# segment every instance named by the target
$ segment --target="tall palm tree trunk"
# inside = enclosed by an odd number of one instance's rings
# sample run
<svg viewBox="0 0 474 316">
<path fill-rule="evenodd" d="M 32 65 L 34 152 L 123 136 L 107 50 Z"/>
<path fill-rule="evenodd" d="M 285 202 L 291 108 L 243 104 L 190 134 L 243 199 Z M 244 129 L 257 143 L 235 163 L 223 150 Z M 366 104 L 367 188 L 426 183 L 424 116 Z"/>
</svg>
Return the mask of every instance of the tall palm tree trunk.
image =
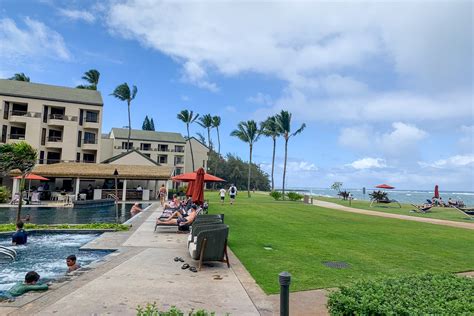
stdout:
<svg viewBox="0 0 474 316">
<path fill-rule="evenodd" d="M 127 152 L 130 151 L 130 146 L 131 130 L 131 122 L 130 105 L 130 101 L 127 102 L 128 106 L 128 130 L 129 128 L 127 143 Z"/>
<path fill-rule="evenodd" d="M 211 128 L 207 128 L 208 136 L 208 144 L 210 149 L 212 150 L 211 142 L 210 129 Z"/>
<path fill-rule="evenodd" d="M 272 187 L 271 185 L 271 190 L 274 191 L 274 165 L 275 159 L 276 141 L 276 137 L 273 137 L 273 149 L 272 164 L 271 179 Z"/>
<path fill-rule="evenodd" d="M 286 174 L 287 158 L 287 154 L 288 138 L 285 138 L 285 152 L 284 163 L 283 180 L 282 192 L 283 196 L 283 200 L 285 200 L 285 184 Z"/>
<path fill-rule="evenodd" d="M 23 174 L 21 179 L 20 182 L 19 192 L 20 196 L 18 203 L 18 207 L 17 212 L 16 222 L 19 222 L 21 219 L 22 202 L 22 198 L 24 189 L 25 179 L 26 174 Z"/>
<path fill-rule="evenodd" d="M 189 125 L 188 123 L 187 125 L 187 129 L 188 139 L 190 147 L 192 163 L 192 172 L 196 171 L 195 170 L 194 159 L 192 145 L 190 138 Z"/>
<path fill-rule="evenodd" d="M 218 150 L 217 159 L 216 159 L 214 172 L 217 177 L 218 173 L 218 169 L 220 160 L 220 139 L 219 130 L 218 126 L 216 127 L 218 139 Z M 216 183 L 217 182 L 213 182 L 213 189 L 215 189 Z"/>
<path fill-rule="evenodd" d="M 251 172 L 252 156 L 252 151 L 253 147 L 251 143 L 250 146 L 250 159 L 248 171 L 248 196 L 250 199 L 250 184 Z"/>
</svg>

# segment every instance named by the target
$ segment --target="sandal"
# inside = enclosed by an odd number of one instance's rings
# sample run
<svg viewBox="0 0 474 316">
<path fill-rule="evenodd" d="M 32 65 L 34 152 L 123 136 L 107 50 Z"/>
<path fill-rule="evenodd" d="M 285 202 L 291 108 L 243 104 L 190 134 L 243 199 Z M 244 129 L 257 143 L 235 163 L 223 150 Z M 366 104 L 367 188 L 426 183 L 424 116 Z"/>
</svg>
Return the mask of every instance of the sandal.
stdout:
<svg viewBox="0 0 474 316">
<path fill-rule="evenodd" d="M 179 256 L 178 261 L 183 262 L 184 262 L 184 259 L 180 257 Z"/>
<path fill-rule="evenodd" d="M 191 271 L 195 273 L 198 272 L 196 268 L 197 267 L 192 266 L 188 269 Z"/>
<path fill-rule="evenodd" d="M 179 257 L 175 257 L 174 260 L 176 262 L 180 261 L 179 260 Z"/>
<path fill-rule="evenodd" d="M 186 263 L 182 265 L 181 269 L 184 269 L 182 270 L 187 269 L 190 267 L 189 264 Z"/>
</svg>

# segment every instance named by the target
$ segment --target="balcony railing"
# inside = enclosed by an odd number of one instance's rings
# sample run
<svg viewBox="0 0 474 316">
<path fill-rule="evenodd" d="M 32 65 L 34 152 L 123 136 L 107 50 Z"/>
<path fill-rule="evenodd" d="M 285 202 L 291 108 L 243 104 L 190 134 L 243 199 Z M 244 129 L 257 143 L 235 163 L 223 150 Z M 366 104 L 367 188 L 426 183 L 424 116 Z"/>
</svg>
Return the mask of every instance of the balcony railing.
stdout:
<svg viewBox="0 0 474 316">
<path fill-rule="evenodd" d="M 86 116 L 85 121 L 85 122 L 92 123 L 98 123 L 98 118 L 87 118 Z"/>
<path fill-rule="evenodd" d="M 41 117 L 41 113 L 37 112 L 33 112 L 21 110 L 11 110 L 10 112 L 11 116 L 15 116 L 30 117 L 39 118 Z"/>
<path fill-rule="evenodd" d="M 89 160 L 70 160 L 52 159 L 38 159 L 37 162 L 39 164 L 46 164 L 65 163 L 73 163 L 71 162 L 80 163 L 95 163 L 95 161 Z"/>
<path fill-rule="evenodd" d="M 69 116 L 62 114 L 49 114 L 49 119 L 57 120 L 70 121 L 77 121 L 78 119 L 78 117 L 76 116 Z"/>
<path fill-rule="evenodd" d="M 83 144 L 97 144 L 98 142 L 98 140 L 96 139 L 83 139 Z"/>
<path fill-rule="evenodd" d="M 177 152 L 184 153 L 184 149 L 176 148 L 172 151 Z"/>
<path fill-rule="evenodd" d="M 10 139 L 14 139 L 23 140 L 25 139 L 25 134 L 10 134 L 9 137 Z"/>
<path fill-rule="evenodd" d="M 47 139 L 48 142 L 62 142 L 62 136 L 49 136 Z"/>
</svg>

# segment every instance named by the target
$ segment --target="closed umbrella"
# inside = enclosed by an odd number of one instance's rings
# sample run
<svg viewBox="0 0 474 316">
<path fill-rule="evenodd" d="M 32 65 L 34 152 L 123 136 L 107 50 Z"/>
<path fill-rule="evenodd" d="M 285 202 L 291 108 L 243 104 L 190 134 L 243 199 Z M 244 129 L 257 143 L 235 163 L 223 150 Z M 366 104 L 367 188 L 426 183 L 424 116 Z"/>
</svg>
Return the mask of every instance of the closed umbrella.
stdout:
<svg viewBox="0 0 474 316">
<path fill-rule="evenodd" d="M 186 196 L 189 197 L 191 197 L 193 193 L 194 183 L 194 181 L 189 181 L 188 183 L 188 187 L 186 192 Z"/>
<path fill-rule="evenodd" d="M 439 190 L 438 185 L 435 185 L 434 194 L 434 198 L 437 198 L 438 200 L 439 196 Z"/>
<path fill-rule="evenodd" d="M 203 205 L 204 199 L 204 177 L 205 173 L 203 168 L 199 168 L 196 174 L 196 179 L 194 182 L 193 186 L 192 202 L 196 204 Z"/>
</svg>

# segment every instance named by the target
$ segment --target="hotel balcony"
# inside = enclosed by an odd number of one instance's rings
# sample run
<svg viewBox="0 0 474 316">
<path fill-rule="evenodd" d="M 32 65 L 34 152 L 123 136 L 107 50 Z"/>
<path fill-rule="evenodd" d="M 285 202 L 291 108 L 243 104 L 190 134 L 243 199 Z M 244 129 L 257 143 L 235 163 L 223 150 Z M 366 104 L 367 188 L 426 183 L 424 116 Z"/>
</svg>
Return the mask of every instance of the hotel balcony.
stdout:
<svg viewBox="0 0 474 316">
<path fill-rule="evenodd" d="M 78 120 L 77 116 L 69 116 L 62 114 L 50 114 L 49 116 L 48 125 L 55 126 L 61 126 L 70 125 L 72 121 L 73 122 L 76 122 L 77 125 L 77 119 Z"/>
<path fill-rule="evenodd" d="M 84 150 L 98 150 L 98 139 L 83 139 L 81 148 Z"/>
<path fill-rule="evenodd" d="M 9 122 L 25 123 L 32 119 L 36 119 L 41 118 L 41 114 L 42 113 L 19 110 L 12 110 L 10 113 Z"/>
<path fill-rule="evenodd" d="M 100 128 L 100 124 L 98 120 L 95 119 L 85 118 L 83 123 L 83 127 L 85 128 L 92 129 L 98 129 Z"/>
<path fill-rule="evenodd" d="M 61 148 L 63 147 L 63 143 L 62 136 L 49 136 L 46 141 L 45 146 L 45 147 L 54 148 Z"/>
</svg>

